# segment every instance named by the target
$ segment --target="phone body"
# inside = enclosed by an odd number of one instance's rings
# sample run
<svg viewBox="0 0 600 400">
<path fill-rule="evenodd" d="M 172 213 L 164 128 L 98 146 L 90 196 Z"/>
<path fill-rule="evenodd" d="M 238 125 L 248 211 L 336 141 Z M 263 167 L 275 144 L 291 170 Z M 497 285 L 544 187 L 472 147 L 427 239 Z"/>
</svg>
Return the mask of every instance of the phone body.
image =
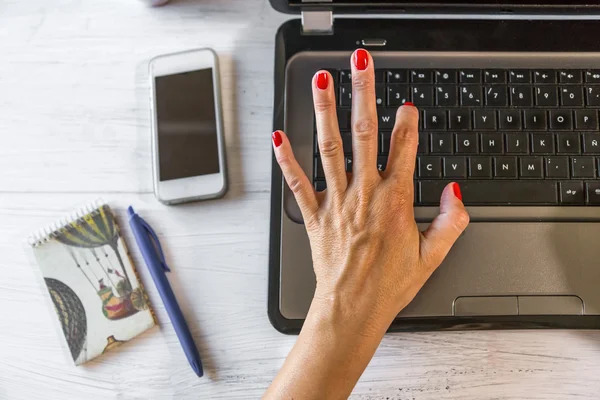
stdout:
<svg viewBox="0 0 600 400">
<path fill-rule="evenodd" d="M 227 189 L 227 181 L 223 125 L 218 62 L 216 53 L 209 48 L 157 56 L 148 63 L 152 90 L 152 149 L 154 192 L 157 199 L 162 203 L 171 204 L 222 197 Z"/>
</svg>

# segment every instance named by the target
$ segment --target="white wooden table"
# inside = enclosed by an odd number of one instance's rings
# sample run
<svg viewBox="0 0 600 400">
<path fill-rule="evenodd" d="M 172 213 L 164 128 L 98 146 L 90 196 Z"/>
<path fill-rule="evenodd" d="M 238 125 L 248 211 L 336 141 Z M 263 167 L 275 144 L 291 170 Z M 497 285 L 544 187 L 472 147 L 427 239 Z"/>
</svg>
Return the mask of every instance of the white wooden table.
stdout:
<svg viewBox="0 0 600 400">
<path fill-rule="evenodd" d="M 287 17 L 274 12 L 266 0 L 181 0 L 159 9 L 149 9 L 135 0 L 4 0 L 0 1 L 0 291 L 0 399 L 142 399 L 207 398 L 242 399 L 259 398 L 283 362 L 296 337 L 278 334 L 270 325 L 266 313 L 274 37 L 277 28 Z M 44 298 L 34 274 L 24 241 L 28 233 L 81 204 L 100 197 L 108 201 L 122 218 L 129 203 L 156 227 L 174 271 L 169 277 L 181 301 L 204 360 L 207 377 L 198 380 L 188 365 L 148 274 L 140 268 L 161 324 L 120 349 L 79 368 L 66 361 Z M 399 334 L 388 335 L 355 390 L 354 399 L 600 399 L 600 333 L 575 331 L 483 332 Z M 146 70 L 149 58 L 159 54 L 206 46 L 215 47 L 221 58 L 228 157 L 231 187 L 223 200 L 171 207 L 160 205 L 152 195 L 149 137 L 149 88 Z M 133 251 L 136 262 L 142 265 L 138 251 Z M 125 228 L 130 245 L 133 238 Z"/>
</svg>

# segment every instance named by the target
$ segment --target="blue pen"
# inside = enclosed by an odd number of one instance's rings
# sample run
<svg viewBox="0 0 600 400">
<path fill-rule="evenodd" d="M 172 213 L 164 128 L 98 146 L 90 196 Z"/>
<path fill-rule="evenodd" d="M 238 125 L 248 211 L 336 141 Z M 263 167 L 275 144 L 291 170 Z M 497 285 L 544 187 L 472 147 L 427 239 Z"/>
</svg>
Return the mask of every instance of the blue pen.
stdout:
<svg viewBox="0 0 600 400">
<path fill-rule="evenodd" d="M 166 276 L 166 272 L 171 272 L 166 263 L 158 238 L 151 227 L 140 217 L 135 212 L 131 206 L 128 209 L 129 222 L 139 248 L 154 281 L 185 354 L 192 368 L 199 378 L 203 376 L 203 370 L 200 357 L 192 336 Z"/>
</svg>

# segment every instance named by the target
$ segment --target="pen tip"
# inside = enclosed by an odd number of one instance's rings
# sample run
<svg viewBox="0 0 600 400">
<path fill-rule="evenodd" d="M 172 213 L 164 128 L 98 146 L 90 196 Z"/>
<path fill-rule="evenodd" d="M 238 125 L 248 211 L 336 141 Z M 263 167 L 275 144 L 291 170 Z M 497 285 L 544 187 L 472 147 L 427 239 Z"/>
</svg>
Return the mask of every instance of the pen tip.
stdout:
<svg viewBox="0 0 600 400">
<path fill-rule="evenodd" d="M 129 206 L 127 210 L 129 218 L 130 217 L 132 217 L 135 213 L 135 212 L 132 206 Z"/>
<path fill-rule="evenodd" d="M 190 363 L 192 367 L 192 368 L 198 377 L 202 377 L 203 375 L 203 369 L 201 365 L 197 362 L 196 363 L 195 361 Z"/>
</svg>

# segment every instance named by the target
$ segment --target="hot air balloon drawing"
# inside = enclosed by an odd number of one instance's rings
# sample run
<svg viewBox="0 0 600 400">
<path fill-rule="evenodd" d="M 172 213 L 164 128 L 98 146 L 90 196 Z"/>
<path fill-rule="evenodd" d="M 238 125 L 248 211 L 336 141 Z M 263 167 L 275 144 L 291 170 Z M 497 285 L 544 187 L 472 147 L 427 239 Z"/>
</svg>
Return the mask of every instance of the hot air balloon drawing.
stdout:
<svg viewBox="0 0 600 400">
<path fill-rule="evenodd" d="M 97 293 L 102 303 L 102 311 L 105 317 L 112 321 L 128 317 L 148 307 L 143 290 L 139 285 L 134 291 L 125 266 L 119 248 L 120 233 L 108 206 L 102 206 L 93 212 L 65 225 L 63 229 L 55 233 L 54 238 L 64 245 L 77 267 Z M 114 253 L 119 265 L 113 265 L 113 260 L 110 256 L 110 252 Z"/>
</svg>

